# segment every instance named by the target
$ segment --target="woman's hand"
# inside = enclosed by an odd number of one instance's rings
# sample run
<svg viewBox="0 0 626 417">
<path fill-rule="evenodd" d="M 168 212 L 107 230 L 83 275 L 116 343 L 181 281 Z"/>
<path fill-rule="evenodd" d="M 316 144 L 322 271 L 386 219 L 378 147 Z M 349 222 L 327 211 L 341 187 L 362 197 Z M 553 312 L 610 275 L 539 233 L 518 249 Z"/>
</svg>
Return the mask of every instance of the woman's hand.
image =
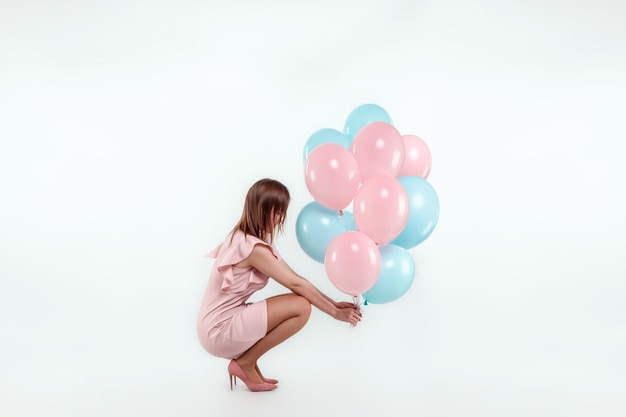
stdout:
<svg viewBox="0 0 626 417">
<path fill-rule="evenodd" d="M 357 305 L 353 303 L 345 302 L 340 302 L 335 304 L 336 310 L 334 316 L 335 319 L 346 322 L 350 323 L 352 326 L 356 326 L 362 317 L 361 311 Z"/>
</svg>

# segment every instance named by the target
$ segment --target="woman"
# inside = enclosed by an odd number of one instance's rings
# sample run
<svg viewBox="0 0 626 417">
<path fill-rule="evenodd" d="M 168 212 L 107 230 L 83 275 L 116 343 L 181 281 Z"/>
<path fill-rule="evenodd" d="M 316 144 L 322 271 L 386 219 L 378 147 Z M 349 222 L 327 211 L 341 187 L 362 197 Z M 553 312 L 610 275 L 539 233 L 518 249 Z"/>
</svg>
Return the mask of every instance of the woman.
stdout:
<svg viewBox="0 0 626 417">
<path fill-rule="evenodd" d="M 282 183 L 271 179 L 261 179 L 252 185 L 247 194 L 241 217 L 225 241 L 208 255 L 215 259 L 203 299 L 198 320 L 198 336 L 203 347 L 212 355 L 231 360 L 228 367 L 231 388 L 236 378 L 241 379 L 251 391 L 267 391 L 276 388 L 277 380 L 265 378 L 256 363 L 261 356 L 299 331 L 308 321 L 312 305 L 336 319 L 356 325 L 361 319 L 361 312 L 355 304 L 346 302 L 336 302 L 321 292 L 308 281 L 293 271 L 281 257 L 273 243 L 276 234 L 283 231 L 290 198 L 288 190 Z M 253 303 L 246 302 L 253 293 L 265 287 L 270 277 L 292 292 Z"/>
</svg>

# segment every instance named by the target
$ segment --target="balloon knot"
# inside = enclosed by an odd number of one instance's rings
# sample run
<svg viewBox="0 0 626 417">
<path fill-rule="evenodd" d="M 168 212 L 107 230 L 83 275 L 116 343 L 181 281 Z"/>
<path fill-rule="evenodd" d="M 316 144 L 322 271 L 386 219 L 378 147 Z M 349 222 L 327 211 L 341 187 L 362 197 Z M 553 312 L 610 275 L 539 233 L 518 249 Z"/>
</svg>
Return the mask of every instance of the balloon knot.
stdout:
<svg viewBox="0 0 626 417">
<path fill-rule="evenodd" d="M 367 304 L 368 306 L 368 303 L 366 299 L 364 302 L 365 307 Z"/>
</svg>

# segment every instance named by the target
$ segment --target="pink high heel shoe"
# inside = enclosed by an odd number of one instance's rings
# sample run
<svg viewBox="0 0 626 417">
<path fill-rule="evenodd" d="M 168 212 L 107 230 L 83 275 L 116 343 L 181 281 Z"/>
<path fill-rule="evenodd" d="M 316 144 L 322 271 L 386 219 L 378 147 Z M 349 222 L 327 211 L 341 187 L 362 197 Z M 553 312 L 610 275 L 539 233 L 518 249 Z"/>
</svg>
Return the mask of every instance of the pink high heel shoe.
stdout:
<svg viewBox="0 0 626 417">
<path fill-rule="evenodd" d="M 273 384 L 277 384 L 279 381 L 275 379 L 268 378 L 262 377 L 263 381 L 267 383 Z"/>
<path fill-rule="evenodd" d="M 260 371 L 257 366 L 257 371 L 261 377 L 263 381 L 272 384 L 278 384 L 279 381 L 275 379 L 267 378 L 266 378 L 262 376 Z"/>
<path fill-rule="evenodd" d="M 261 376 L 261 378 L 264 382 L 272 384 L 278 384 L 279 381 L 275 379 L 267 378 Z M 236 377 L 234 380 L 234 385 L 236 385 Z"/>
<path fill-rule="evenodd" d="M 272 384 L 278 384 L 279 381 L 276 379 L 267 378 L 263 377 L 260 373 L 260 371 L 257 367 L 257 371 L 261 377 L 261 379 L 265 382 Z M 236 377 L 234 380 L 234 385 L 236 385 Z"/>
<path fill-rule="evenodd" d="M 258 392 L 259 391 L 267 391 L 275 389 L 277 385 L 268 382 L 258 383 L 252 382 L 241 368 L 237 362 L 233 358 L 230 362 L 228 366 L 228 370 L 230 381 L 231 391 L 233 387 L 233 380 L 236 386 L 236 378 L 239 378 L 247 386 L 250 391 Z"/>
</svg>

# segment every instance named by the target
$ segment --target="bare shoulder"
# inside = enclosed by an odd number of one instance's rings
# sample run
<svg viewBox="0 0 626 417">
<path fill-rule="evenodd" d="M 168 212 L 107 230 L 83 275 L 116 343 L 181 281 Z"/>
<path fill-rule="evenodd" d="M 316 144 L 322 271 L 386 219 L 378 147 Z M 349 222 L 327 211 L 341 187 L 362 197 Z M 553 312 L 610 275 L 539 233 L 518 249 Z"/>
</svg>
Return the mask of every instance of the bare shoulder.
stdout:
<svg viewBox="0 0 626 417">
<path fill-rule="evenodd" d="M 256 243 L 253 247 L 248 257 L 235 265 L 237 267 L 245 268 L 250 267 L 254 267 L 258 268 L 259 264 L 265 264 L 270 263 L 277 260 L 273 254 L 269 245 L 262 243 Z"/>
<path fill-rule="evenodd" d="M 276 257 L 271 249 L 269 245 L 257 244 L 248 258 L 249 265 L 255 268 L 264 274 L 272 278 L 288 288 L 292 288 L 298 281 L 298 277 L 283 260 Z"/>
</svg>

